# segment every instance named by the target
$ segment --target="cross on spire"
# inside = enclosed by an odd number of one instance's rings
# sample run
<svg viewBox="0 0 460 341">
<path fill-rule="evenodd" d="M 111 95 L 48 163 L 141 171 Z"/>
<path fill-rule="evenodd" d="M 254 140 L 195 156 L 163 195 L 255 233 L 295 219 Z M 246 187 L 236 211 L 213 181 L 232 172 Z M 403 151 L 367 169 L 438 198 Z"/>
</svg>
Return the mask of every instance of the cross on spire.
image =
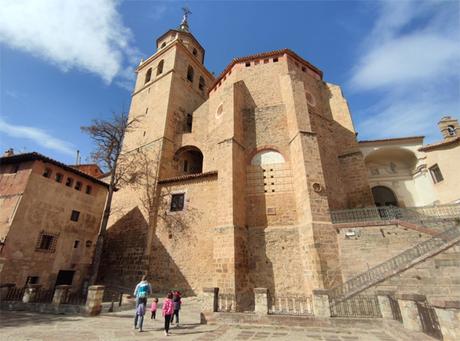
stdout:
<svg viewBox="0 0 460 341">
<path fill-rule="evenodd" d="M 188 7 L 186 6 L 182 8 L 183 13 L 183 18 L 181 23 L 179 29 L 183 31 L 189 32 L 189 28 L 188 21 L 189 15 L 192 14 L 192 13 Z"/>
</svg>

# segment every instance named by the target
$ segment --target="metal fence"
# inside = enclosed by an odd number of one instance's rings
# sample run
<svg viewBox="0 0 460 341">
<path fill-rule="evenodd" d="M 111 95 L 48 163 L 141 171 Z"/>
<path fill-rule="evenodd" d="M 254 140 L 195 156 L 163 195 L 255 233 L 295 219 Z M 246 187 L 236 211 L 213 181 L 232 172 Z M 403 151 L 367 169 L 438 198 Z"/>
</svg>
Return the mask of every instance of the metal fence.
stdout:
<svg viewBox="0 0 460 341">
<path fill-rule="evenodd" d="M 235 311 L 236 303 L 235 295 L 233 294 L 229 294 L 219 293 L 218 296 L 218 302 L 217 311 L 222 312 L 233 312 Z"/>
<path fill-rule="evenodd" d="M 330 297 L 329 299 L 332 317 L 362 318 L 378 318 L 382 317 L 378 300 L 376 296 L 357 295 L 352 297 L 345 300 L 337 301 Z"/>
<path fill-rule="evenodd" d="M 63 302 L 63 304 L 76 305 L 85 305 L 86 303 L 86 295 L 84 295 L 80 292 L 69 292 L 65 298 Z"/>
<path fill-rule="evenodd" d="M 422 326 L 423 332 L 437 339 L 442 340 L 443 336 L 440 327 L 435 310 L 425 301 L 422 302 L 417 302 L 416 304 Z"/>
<path fill-rule="evenodd" d="M 393 297 L 392 296 L 388 296 L 389 301 L 391 310 L 392 312 L 393 318 L 401 323 L 403 323 L 402 317 L 398 301 Z"/>
<path fill-rule="evenodd" d="M 373 207 L 354 209 L 338 210 L 330 212 L 332 221 L 334 223 L 349 223 L 369 221 L 377 221 L 402 220 L 410 222 L 423 224 L 423 223 L 448 219 L 460 219 L 460 204 L 447 204 L 445 205 L 431 206 L 402 208 L 393 206 L 377 207 Z"/>
<path fill-rule="evenodd" d="M 54 289 L 53 288 L 49 289 L 39 288 L 37 291 L 34 301 L 40 303 L 48 303 L 52 302 L 54 293 Z"/>
<path fill-rule="evenodd" d="M 397 272 L 404 269 L 411 264 L 411 262 L 425 254 L 429 253 L 434 250 L 460 237 L 460 227 L 453 227 L 421 243 L 382 263 L 359 275 L 330 290 L 330 294 L 334 299 L 345 298 L 367 287 L 371 284 L 376 283 Z"/>
<path fill-rule="evenodd" d="M 269 314 L 275 314 L 298 315 L 309 315 L 313 314 L 312 303 L 312 296 L 273 296 L 269 295 Z"/>
<path fill-rule="evenodd" d="M 23 296 L 26 289 L 25 287 L 20 288 L 18 287 L 10 287 L 8 290 L 8 291 L 4 300 L 7 301 L 22 301 Z"/>
</svg>

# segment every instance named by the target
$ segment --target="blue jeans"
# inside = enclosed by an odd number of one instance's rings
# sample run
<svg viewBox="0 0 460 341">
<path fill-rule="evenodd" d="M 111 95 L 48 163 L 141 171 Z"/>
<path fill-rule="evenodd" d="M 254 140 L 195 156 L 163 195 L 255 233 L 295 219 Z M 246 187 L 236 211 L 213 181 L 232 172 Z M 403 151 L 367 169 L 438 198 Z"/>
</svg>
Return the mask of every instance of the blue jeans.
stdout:
<svg viewBox="0 0 460 341">
<path fill-rule="evenodd" d="M 134 327 L 137 328 L 137 325 L 141 331 L 142 330 L 144 318 L 144 315 L 140 315 L 136 313 L 134 321 Z"/>
</svg>

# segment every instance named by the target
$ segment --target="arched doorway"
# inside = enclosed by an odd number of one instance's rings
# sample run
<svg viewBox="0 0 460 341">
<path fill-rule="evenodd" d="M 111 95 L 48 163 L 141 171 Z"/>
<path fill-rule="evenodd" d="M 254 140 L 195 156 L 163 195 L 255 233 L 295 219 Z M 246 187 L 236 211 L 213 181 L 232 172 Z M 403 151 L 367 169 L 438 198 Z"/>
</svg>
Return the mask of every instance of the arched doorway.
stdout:
<svg viewBox="0 0 460 341">
<path fill-rule="evenodd" d="M 384 206 L 398 206 L 398 202 L 396 196 L 393 191 L 389 188 L 384 186 L 377 186 L 372 188 L 372 192 L 374 200 L 374 202 L 377 207 Z"/>
<path fill-rule="evenodd" d="M 197 147 L 193 146 L 185 146 L 176 151 L 174 159 L 177 161 L 177 169 L 180 175 L 191 174 L 202 173 L 203 161 L 203 155 L 201 151 Z"/>
</svg>

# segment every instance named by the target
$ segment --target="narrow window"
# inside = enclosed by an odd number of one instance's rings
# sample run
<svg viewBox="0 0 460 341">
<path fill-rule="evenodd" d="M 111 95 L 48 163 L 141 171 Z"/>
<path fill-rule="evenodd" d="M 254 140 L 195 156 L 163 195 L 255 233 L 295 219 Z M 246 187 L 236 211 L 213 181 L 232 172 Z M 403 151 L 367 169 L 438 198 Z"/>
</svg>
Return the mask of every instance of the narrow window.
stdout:
<svg viewBox="0 0 460 341">
<path fill-rule="evenodd" d="M 147 72 L 145 78 L 145 82 L 143 83 L 148 83 L 151 79 L 152 70 L 150 67 Z"/>
<path fill-rule="evenodd" d="M 25 285 L 27 286 L 29 284 L 38 284 L 39 280 L 39 276 L 28 276 L 26 280 L 26 281 Z"/>
<path fill-rule="evenodd" d="M 45 168 L 44 172 L 43 173 L 43 177 L 50 178 L 52 171 L 50 168 Z"/>
<path fill-rule="evenodd" d="M 438 165 L 436 163 L 435 165 L 429 168 L 430 172 L 431 175 L 434 183 L 436 183 L 440 182 L 444 180 L 440 169 Z"/>
<path fill-rule="evenodd" d="M 70 220 L 73 221 L 77 222 L 79 218 L 80 212 L 75 210 L 72 210 L 71 216 Z"/>
<path fill-rule="evenodd" d="M 91 194 L 92 192 L 92 187 L 89 185 L 87 185 L 86 188 L 86 194 Z"/>
<path fill-rule="evenodd" d="M 205 87 L 205 81 L 203 77 L 201 76 L 200 75 L 199 82 L 199 90 L 204 91 Z"/>
<path fill-rule="evenodd" d="M 149 109 L 148 106 L 145 111 L 145 114 L 147 114 Z"/>
<path fill-rule="evenodd" d="M 163 73 L 164 61 L 165 60 L 161 60 L 158 65 L 157 68 L 157 76 Z"/>
<path fill-rule="evenodd" d="M 164 48 L 166 46 L 166 42 L 164 42 L 161 44 L 161 48 Z"/>
<path fill-rule="evenodd" d="M 184 160 L 183 163 L 183 170 L 184 172 L 188 172 L 188 160 Z"/>
<path fill-rule="evenodd" d="M 278 62 L 278 58 L 273 58 L 273 62 Z"/>
<path fill-rule="evenodd" d="M 188 67 L 187 76 L 187 80 L 191 82 L 193 82 L 194 74 L 194 69 L 190 66 Z"/>
<path fill-rule="evenodd" d="M 172 194 L 171 201 L 170 211 L 182 211 L 184 207 L 184 203 L 185 193 L 182 193 L 178 194 Z"/>
<path fill-rule="evenodd" d="M 250 67 L 251 65 L 251 63 L 250 62 L 246 62 L 245 65 L 246 67 Z"/>
<path fill-rule="evenodd" d="M 197 52 L 196 47 L 195 49 L 194 47 L 192 52 L 194 56 L 197 56 Z"/>
<path fill-rule="evenodd" d="M 304 72 L 306 72 L 306 67 L 302 67 L 301 70 Z"/>
<path fill-rule="evenodd" d="M 82 183 L 79 181 L 77 181 L 75 185 L 75 189 L 79 191 L 81 191 L 82 187 Z"/>
<path fill-rule="evenodd" d="M 36 249 L 39 250 L 43 250 L 54 251 L 55 241 L 55 236 L 48 234 L 46 234 L 42 232 L 39 237 Z"/>
<path fill-rule="evenodd" d="M 73 181 L 73 178 L 68 177 L 66 181 L 65 185 L 69 187 L 72 187 L 74 179 Z"/>
<path fill-rule="evenodd" d="M 80 241 L 79 240 L 75 240 L 74 243 L 74 248 L 78 248 Z"/>
<path fill-rule="evenodd" d="M 60 173 L 56 173 L 55 180 L 56 182 L 61 183 L 63 179 L 63 175 Z"/>
<path fill-rule="evenodd" d="M 193 118 L 192 114 L 187 114 L 186 117 L 184 127 L 184 133 L 190 133 L 192 132 L 192 128 Z"/>
</svg>

